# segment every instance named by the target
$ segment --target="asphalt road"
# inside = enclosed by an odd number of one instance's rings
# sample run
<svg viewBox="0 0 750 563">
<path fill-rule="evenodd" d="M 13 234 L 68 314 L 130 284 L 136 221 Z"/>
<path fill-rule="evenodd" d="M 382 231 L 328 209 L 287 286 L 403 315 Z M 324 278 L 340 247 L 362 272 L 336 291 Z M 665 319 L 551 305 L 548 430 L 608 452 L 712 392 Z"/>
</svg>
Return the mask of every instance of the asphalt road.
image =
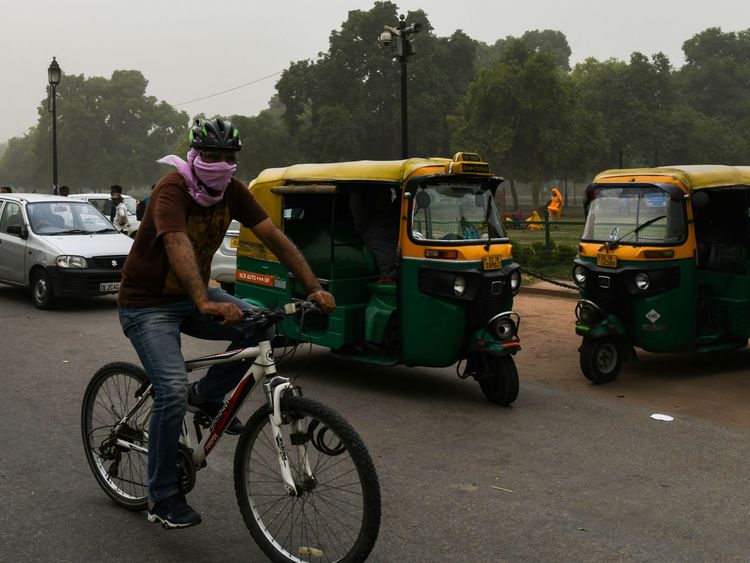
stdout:
<svg viewBox="0 0 750 563">
<path fill-rule="evenodd" d="M 631 398 L 635 371 L 629 367 L 617 387 L 592 389 L 577 372 L 577 341 L 569 323 L 567 335 L 547 319 L 572 314 L 566 301 L 526 296 L 517 300 L 517 310 L 527 319 L 521 330 L 525 348 L 517 356 L 522 392 L 512 408 L 499 408 L 486 403 L 476 382 L 458 380 L 453 369 L 380 368 L 339 360 L 319 348 L 287 365 L 289 373 L 304 372 L 299 380 L 306 394 L 337 408 L 361 434 L 377 466 L 383 495 L 383 523 L 371 562 L 577 561 L 729 561 L 750 559 L 748 461 L 750 452 L 745 425 L 679 411 L 673 423 L 652 421 L 653 404 Z M 113 297 L 74 303 L 52 312 L 34 310 L 25 291 L 0 286 L 0 452 L 0 561 L 265 561 L 243 525 L 233 492 L 232 459 L 235 438 L 226 437 L 212 453 L 189 500 L 203 516 L 202 526 L 168 533 L 147 521 L 143 513 L 130 513 L 113 505 L 98 487 L 86 463 L 80 439 L 80 404 L 89 378 L 104 362 L 136 359 L 119 326 Z M 184 347 L 188 356 L 216 351 L 218 345 L 185 338 Z M 645 357 L 640 369 L 659 373 L 659 362 Z M 711 378 L 711 388 L 722 388 L 721 375 Z M 558 346 L 550 353 L 547 344 L 555 336 Z M 242 413 L 247 417 L 257 404 L 257 400 Z M 680 386 L 679 374 L 669 380 Z"/>
</svg>

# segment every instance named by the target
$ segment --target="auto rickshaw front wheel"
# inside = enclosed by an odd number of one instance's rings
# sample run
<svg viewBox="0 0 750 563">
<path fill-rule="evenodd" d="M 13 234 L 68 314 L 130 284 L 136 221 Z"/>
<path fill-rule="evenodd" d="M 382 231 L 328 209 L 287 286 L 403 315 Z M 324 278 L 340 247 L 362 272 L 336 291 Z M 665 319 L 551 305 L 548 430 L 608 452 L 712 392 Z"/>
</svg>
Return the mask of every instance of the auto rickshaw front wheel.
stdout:
<svg viewBox="0 0 750 563">
<path fill-rule="evenodd" d="M 617 337 L 606 337 L 604 338 L 584 338 L 579 349 L 580 355 L 580 366 L 585 377 L 595 384 L 603 384 L 613 381 L 618 375 L 621 369 L 623 361 L 623 346 Z"/>
<path fill-rule="evenodd" d="M 482 391 L 487 400 L 501 406 L 508 406 L 517 399 L 519 391 L 519 379 L 517 370 L 512 356 L 499 356 L 483 353 L 474 358 L 476 364 L 472 370 L 476 372 L 475 376 L 478 380 Z"/>
</svg>

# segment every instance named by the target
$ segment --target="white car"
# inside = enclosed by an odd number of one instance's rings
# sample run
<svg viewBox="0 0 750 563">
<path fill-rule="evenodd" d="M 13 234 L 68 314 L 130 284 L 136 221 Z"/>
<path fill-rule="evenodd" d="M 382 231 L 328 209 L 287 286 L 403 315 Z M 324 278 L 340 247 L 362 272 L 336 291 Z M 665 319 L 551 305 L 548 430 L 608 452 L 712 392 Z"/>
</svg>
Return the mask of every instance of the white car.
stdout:
<svg viewBox="0 0 750 563">
<path fill-rule="evenodd" d="M 237 220 L 233 220 L 230 225 L 219 248 L 214 255 L 211 266 L 211 278 L 219 283 L 224 290 L 233 295 L 236 276 L 236 254 L 239 240 L 240 224 Z"/>
<path fill-rule="evenodd" d="M 111 208 L 111 198 L 109 194 L 103 193 L 83 193 L 81 194 L 70 194 L 69 198 L 85 200 L 93 204 L 106 218 L 110 218 Z M 129 224 L 127 233 L 131 238 L 135 238 L 140 222 L 136 217 L 136 208 L 137 202 L 133 197 L 123 194 L 123 199 L 128 211 Z"/>
<path fill-rule="evenodd" d="M 0 194 L 0 283 L 31 288 L 33 302 L 39 309 L 51 309 L 59 297 L 84 297 L 114 293 L 119 289 L 122 267 L 132 245 L 132 239 L 116 230 L 106 217 L 89 203 L 67 197 L 33 194 Z"/>
</svg>

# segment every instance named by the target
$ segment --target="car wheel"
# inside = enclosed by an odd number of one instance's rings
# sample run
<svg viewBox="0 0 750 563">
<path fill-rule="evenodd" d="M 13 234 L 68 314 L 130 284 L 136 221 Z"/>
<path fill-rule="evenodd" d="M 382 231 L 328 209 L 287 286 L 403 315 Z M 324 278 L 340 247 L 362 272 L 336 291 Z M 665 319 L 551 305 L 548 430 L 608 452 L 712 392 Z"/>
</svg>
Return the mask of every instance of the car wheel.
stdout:
<svg viewBox="0 0 750 563">
<path fill-rule="evenodd" d="M 34 304 L 37 308 L 45 310 L 53 308 L 55 301 L 54 291 L 50 277 L 44 270 L 40 269 L 34 272 L 31 285 L 32 297 Z"/>
</svg>

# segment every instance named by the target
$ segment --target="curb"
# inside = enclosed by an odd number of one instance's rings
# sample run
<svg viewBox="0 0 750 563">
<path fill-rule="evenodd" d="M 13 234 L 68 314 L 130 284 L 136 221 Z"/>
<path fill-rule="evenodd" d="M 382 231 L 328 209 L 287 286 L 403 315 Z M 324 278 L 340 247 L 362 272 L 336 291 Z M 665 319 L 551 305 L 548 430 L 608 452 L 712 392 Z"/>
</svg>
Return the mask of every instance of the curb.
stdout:
<svg viewBox="0 0 750 563">
<path fill-rule="evenodd" d="M 528 294 L 549 296 L 577 300 L 579 299 L 579 293 L 574 290 L 570 290 L 565 288 L 552 286 L 540 287 L 541 284 L 536 284 L 534 285 L 521 287 L 520 295 Z"/>
</svg>

